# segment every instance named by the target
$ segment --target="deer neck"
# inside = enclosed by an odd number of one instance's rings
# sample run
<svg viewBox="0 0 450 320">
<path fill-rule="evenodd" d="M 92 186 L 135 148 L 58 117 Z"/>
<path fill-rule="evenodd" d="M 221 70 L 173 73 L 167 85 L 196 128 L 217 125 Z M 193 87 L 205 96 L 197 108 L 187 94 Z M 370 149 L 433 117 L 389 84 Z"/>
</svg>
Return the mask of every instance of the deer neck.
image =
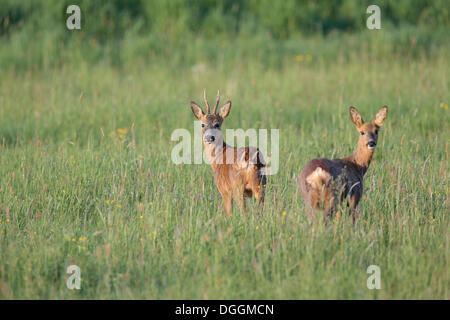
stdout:
<svg viewBox="0 0 450 320">
<path fill-rule="evenodd" d="M 369 149 L 364 145 L 362 143 L 358 143 L 358 146 L 356 150 L 348 157 L 345 159 L 355 164 L 363 175 L 365 174 L 370 164 L 373 155 L 374 149 Z"/>
<path fill-rule="evenodd" d="M 213 168 L 213 169 L 217 167 L 226 163 L 226 150 L 228 146 L 225 142 L 224 140 L 222 146 L 222 147 L 217 146 L 219 145 L 208 143 L 204 141 L 204 146 L 206 154 L 210 163 Z"/>
</svg>

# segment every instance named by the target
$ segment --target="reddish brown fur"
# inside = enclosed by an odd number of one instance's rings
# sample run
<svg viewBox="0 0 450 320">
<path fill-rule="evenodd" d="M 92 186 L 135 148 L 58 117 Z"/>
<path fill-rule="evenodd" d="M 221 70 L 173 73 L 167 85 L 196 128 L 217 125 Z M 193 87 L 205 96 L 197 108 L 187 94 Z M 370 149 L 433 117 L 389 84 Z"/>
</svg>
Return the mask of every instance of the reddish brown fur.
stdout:
<svg viewBox="0 0 450 320">
<path fill-rule="evenodd" d="M 365 123 L 362 119 L 358 111 L 354 108 L 350 106 L 350 112 L 351 118 L 360 133 L 360 135 L 357 148 L 353 154 L 345 158 L 329 160 L 330 159 L 315 159 L 308 162 L 302 171 L 299 177 L 299 184 L 306 206 L 306 213 L 312 219 L 316 218 L 314 213 L 316 209 L 323 209 L 327 216 L 326 222 L 336 210 L 338 204 L 346 199 L 353 217 L 353 222 L 357 220 L 358 212 L 357 207 L 363 193 L 363 178 L 370 164 L 378 138 L 378 131 L 385 121 L 387 114 L 387 108 L 385 105 L 377 114 L 373 121 Z"/>
<path fill-rule="evenodd" d="M 202 135 L 204 146 L 214 173 L 214 178 L 216 186 L 221 194 L 225 210 L 227 215 L 231 215 L 232 203 L 232 199 L 241 204 L 244 212 L 246 211 L 245 198 L 254 196 L 258 201 L 262 211 L 264 203 L 265 183 L 266 185 L 265 164 L 262 155 L 258 149 L 253 147 L 237 148 L 227 145 L 224 141 L 219 139 L 211 141 L 207 141 L 205 134 L 210 132 L 216 130 L 214 134 L 220 135 L 220 128 L 223 122 L 224 118 L 228 116 L 231 108 L 231 102 L 227 101 L 224 106 L 220 109 L 219 114 L 215 113 L 219 100 L 219 94 L 214 109 L 213 114 L 208 113 L 210 109 L 204 93 L 204 98 L 207 109 L 206 115 L 201 108 L 195 102 L 191 101 L 191 107 L 195 117 L 202 122 Z M 227 161 L 227 159 L 232 159 L 232 161 Z"/>
</svg>

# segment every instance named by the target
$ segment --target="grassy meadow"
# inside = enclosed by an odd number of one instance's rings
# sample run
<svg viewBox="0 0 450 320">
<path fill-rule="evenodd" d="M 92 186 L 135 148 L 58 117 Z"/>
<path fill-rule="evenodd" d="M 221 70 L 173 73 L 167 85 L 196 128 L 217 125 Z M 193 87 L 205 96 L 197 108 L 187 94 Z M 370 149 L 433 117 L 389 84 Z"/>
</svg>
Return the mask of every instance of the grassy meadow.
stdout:
<svg viewBox="0 0 450 320">
<path fill-rule="evenodd" d="M 341 40 L 316 40 L 278 48 L 275 42 L 235 40 L 208 44 L 200 42 L 153 63 L 127 58 L 125 44 L 120 68 L 110 61 L 92 63 L 63 58 L 54 66 L 1 69 L 0 85 L 0 299 L 413 299 L 450 299 L 449 236 L 449 151 L 450 57 L 447 45 L 431 53 L 398 52 L 379 40 L 376 51 L 368 45 L 356 46 L 350 37 L 342 47 L 330 47 Z M 235 208 L 232 217 L 225 217 L 220 196 L 214 184 L 212 169 L 207 165 L 175 165 L 171 160 L 171 150 L 178 142 L 169 141 L 172 131 L 181 127 L 193 132 L 194 117 L 189 106 L 190 99 L 203 105 L 201 95 L 204 87 L 213 101 L 217 89 L 221 89 L 222 101 L 232 100 L 233 107 L 222 128 L 280 129 L 280 168 L 278 174 L 269 177 L 265 208 L 261 215 L 253 200 L 246 215 Z M 366 175 L 364 196 L 360 204 L 361 216 L 354 227 L 345 211 L 325 226 L 308 222 L 296 180 L 303 166 L 313 157 L 345 157 L 354 150 L 359 135 L 350 120 L 348 108 L 351 104 L 357 107 L 365 120 L 371 120 L 382 105 L 389 105 L 389 111 L 371 166 Z M 73 263 L 81 268 L 81 290 L 68 290 L 66 268 Z M 368 265 L 378 265 L 381 269 L 381 290 L 369 290 L 366 286 Z"/>
</svg>

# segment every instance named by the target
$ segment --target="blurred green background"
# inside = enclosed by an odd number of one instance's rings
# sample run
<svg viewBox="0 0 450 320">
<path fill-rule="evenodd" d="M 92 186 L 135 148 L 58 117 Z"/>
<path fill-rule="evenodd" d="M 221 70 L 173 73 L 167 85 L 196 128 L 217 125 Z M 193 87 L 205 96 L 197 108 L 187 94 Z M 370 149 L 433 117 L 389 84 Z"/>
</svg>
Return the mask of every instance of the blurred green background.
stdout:
<svg viewBox="0 0 450 320">
<path fill-rule="evenodd" d="M 449 4 L 447 0 L 423 0 L 371 1 L 338 0 L 334 1 L 290 0 L 283 1 L 257 0 L 242 1 L 236 0 L 191 0 L 155 1 L 133 0 L 68 1 L 54 0 L 37 1 L 27 0 L 3 0 L 0 4 L 0 68 L 22 69 L 62 66 L 66 63 L 82 60 L 91 63 L 102 61 L 121 67 L 131 59 L 144 63 L 158 63 L 169 60 L 174 67 L 181 66 L 200 60 L 225 59 L 225 63 L 250 55 L 267 66 L 281 66 L 285 56 L 304 49 L 326 58 L 335 57 L 342 50 L 348 55 L 354 51 L 369 46 L 373 55 L 382 55 L 393 51 L 416 56 L 424 52 L 428 54 L 449 44 Z M 65 24 L 68 15 L 65 9 L 71 4 L 79 5 L 82 12 L 81 31 L 68 31 Z M 367 7 L 375 3 L 381 7 L 382 31 L 369 31 L 366 27 Z"/>
</svg>

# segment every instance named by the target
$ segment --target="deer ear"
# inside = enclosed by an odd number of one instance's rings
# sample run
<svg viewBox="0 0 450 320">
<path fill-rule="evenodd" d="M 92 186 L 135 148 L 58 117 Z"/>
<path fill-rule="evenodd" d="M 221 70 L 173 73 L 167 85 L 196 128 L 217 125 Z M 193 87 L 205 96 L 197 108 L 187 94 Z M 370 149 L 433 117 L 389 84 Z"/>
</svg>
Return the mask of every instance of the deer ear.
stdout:
<svg viewBox="0 0 450 320">
<path fill-rule="evenodd" d="M 195 117 L 199 120 L 201 120 L 201 119 L 205 114 L 201 108 L 201 107 L 197 105 L 194 101 L 191 101 L 190 103 L 192 111 Z"/>
<path fill-rule="evenodd" d="M 219 111 L 219 117 L 220 115 L 223 119 L 227 117 L 230 112 L 231 108 L 231 101 L 227 101 L 221 108 Z"/>
<path fill-rule="evenodd" d="M 357 110 L 357 109 L 352 106 L 351 105 L 350 109 L 349 109 L 352 122 L 356 125 L 355 126 L 359 128 L 364 122 L 360 114 Z"/>
<path fill-rule="evenodd" d="M 385 120 L 386 120 L 388 107 L 387 106 L 383 106 L 378 112 L 375 117 L 374 122 L 377 126 L 381 127 L 384 124 Z"/>
</svg>

